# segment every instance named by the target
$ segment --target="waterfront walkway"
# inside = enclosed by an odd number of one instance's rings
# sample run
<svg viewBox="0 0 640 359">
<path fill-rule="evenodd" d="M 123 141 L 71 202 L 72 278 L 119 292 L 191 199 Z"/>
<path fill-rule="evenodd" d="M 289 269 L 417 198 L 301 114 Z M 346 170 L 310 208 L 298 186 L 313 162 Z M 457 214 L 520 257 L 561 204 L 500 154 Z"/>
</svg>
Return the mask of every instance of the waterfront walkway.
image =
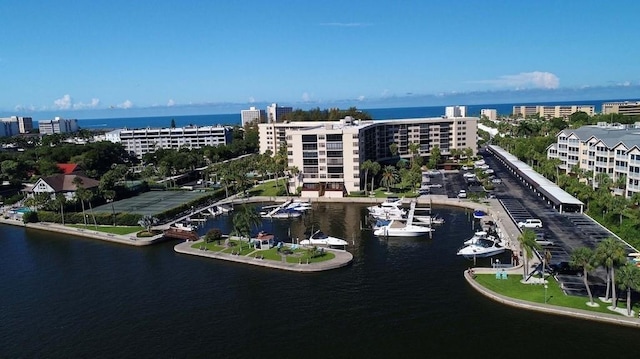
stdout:
<svg viewBox="0 0 640 359">
<path fill-rule="evenodd" d="M 256 258 L 255 255 L 260 251 L 256 251 L 242 256 L 228 253 L 224 253 L 217 251 L 210 251 L 193 248 L 192 245 L 200 242 L 193 242 L 188 241 L 177 244 L 174 248 L 175 252 L 186 254 L 229 261 L 234 262 L 283 270 L 298 272 L 317 272 L 340 268 L 349 265 L 353 260 L 353 255 L 347 251 L 328 248 L 322 248 L 326 251 L 329 251 L 336 256 L 332 259 L 308 264 L 304 263 L 292 263 Z"/>
</svg>

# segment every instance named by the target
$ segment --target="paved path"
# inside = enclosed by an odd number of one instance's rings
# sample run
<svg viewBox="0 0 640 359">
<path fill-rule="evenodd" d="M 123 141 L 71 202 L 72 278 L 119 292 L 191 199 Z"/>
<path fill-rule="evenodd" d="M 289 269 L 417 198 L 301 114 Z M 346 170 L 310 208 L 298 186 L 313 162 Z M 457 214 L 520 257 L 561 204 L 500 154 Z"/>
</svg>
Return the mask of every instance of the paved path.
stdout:
<svg viewBox="0 0 640 359">
<path fill-rule="evenodd" d="M 272 260 L 260 259 L 255 258 L 255 252 L 242 256 L 213 251 L 208 251 L 192 248 L 192 245 L 201 242 L 183 242 L 175 245 L 174 250 L 179 253 L 187 254 L 241 263 L 296 272 L 319 272 L 343 267 L 349 265 L 353 260 L 353 255 L 347 251 L 324 248 L 334 254 L 335 258 L 325 261 L 307 264 L 303 264 L 280 262 Z"/>
</svg>

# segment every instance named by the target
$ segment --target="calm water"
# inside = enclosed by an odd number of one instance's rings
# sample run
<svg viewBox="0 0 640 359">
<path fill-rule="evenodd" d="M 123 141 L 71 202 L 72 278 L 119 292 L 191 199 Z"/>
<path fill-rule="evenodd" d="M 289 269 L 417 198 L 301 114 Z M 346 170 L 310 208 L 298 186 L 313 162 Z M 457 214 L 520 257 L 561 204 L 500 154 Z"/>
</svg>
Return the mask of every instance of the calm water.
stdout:
<svg viewBox="0 0 640 359">
<path fill-rule="evenodd" d="M 556 355 L 561 353 L 570 357 L 609 357 L 615 348 L 638 349 L 636 330 L 512 309 L 486 299 L 472 290 L 462 277 L 462 272 L 470 263 L 455 256 L 456 249 L 474 232 L 468 213 L 462 210 L 439 209 L 446 223 L 435 232 L 434 238 L 381 240 L 360 229 L 365 207 L 339 204 L 317 204 L 313 214 L 294 221 L 264 221 L 264 229 L 285 237 L 290 227 L 292 236 L 301 236 L 307 225 L 354 242 L 349 249 L 355 256 L 353 266 L 318 274 L 298 274 L 178 254 L 172 248 L 176 241 L 145 248 L 137 248 L 2 225 L 0 253 L 0 358 L 147 358 L 372 357 L 504 357 L 520 353 Z M 213 227 L 228 231 L 230 217 L 223 217 L 210 222 L 201 232 Z"/>
</svg>

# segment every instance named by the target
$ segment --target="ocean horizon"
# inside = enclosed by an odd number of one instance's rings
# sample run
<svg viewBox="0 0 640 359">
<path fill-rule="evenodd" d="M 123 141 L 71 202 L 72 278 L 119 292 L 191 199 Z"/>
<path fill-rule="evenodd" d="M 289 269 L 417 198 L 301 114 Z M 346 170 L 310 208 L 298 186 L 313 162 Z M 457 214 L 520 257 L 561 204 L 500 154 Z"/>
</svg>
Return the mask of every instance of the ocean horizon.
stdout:
<svg viewBox="0 0 640 359">
<path fill-rule="evenodd" d="M 79 128 L 94 130 L 107 130 L 125 128 L 133 129 L 138 128 L 147 128 L 170 127 L 173 119 L 177 127 L 192 126 L 241 125 L 241 116 L 239 112 L 227 114 L 175 115 L 128 117 L 120 117 L 85 119 L 78 119 Z M 421 107 L 401 107 L 361 109 L 371 115 L 374 120 L 383 120 L 439 117 L 444 115 L 446 106 L 423 106 Z M 600 111 L 603 103 L 615 101 L 629 101 L 617 99 L 595 100 L 572 101 L 516 103 L 470 105 L 458 104 L 467 107 L 467 116 L 480 116 L 481 109 L 496 109 L 499 116 L 512 114 L 513 106 L 522 105 L 541 105 L 545 106 L 562 105 L 594 105 L 596 112 Z M 34 127 L 37 127 L 37 121 L 34 121 Z"/>
</svg>

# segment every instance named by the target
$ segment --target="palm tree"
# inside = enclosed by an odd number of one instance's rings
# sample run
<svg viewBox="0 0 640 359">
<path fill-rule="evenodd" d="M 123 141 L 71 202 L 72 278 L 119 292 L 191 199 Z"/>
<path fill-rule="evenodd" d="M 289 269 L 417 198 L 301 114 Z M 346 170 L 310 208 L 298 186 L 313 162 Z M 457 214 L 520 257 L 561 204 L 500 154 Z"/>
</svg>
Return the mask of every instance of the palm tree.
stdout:
<svg viewBox="0 0 640 359">
<path fill-rule="evenodd" d="M 627 315 L 631 317 L 631 289 L 639 290 L 640 286 L 640 269 L 631 263 L 627 263 L 618 270 L 618 274 L 617 283 L 620 289 L 627 292 Z"/>
<path fill-rule="evenodd" d="M 260 217 L 257 213 L 247 206 L 243 205 L 241 209 L 235 212 L 232 222 L 233 222 L 233 233 L 240 237 L 240 251 L 242 248 L 242 237 L 250 238 L 252 228 L 256 228 L 262 224 L 262 221 Z"/>
<path fill-rule="evenodd" d="M 365 194 L 366 196 L 366 188 L 368 181 L 368 175 L 373 166 L 373 161 L 369 160 L 365 160 L 360 167 L 360 170 L 365 172 L 364 173 L 365 177 L 364 182 L 364 186 Z"/>
<path fill-rule="evenodd" d="M 536 240 L 535 232 L 529 229 L 525 229 L 522 233 L 518 238 L 521 246 L 524 252 L 523 279 L 527 279 L 528 275 L 528 268 L 529 266 L 528 261 L 533 258 L 533 251 L 542 249 L 540 245 Z M 544 274 L 544 267 L 543 272 Z"/>
<path fill-rule="evenodd" d="M 389 145 L 389 149 L 391 153 L 391 154 L 394 158 L 398 153 L 398 145 L 394 142 Z"/>
<path fill-rule="evenodd" d="M 85 208 L 84 201 L 87 196 L 87 191 L 83 186 L 83 182 L 81 178 L 77 176 L 76 175 L 72 182 L 75 186 L 76 187 L 75 196 L 77 201 L 78 199 L 81 203 L 82 209 L 82 214 L 83 220 L 85 227 L 87 226 L 87 222 L 85 212 Z"/>
<path fill-rule="evenodd" d="M 112 211 L 113 222 L 113 226 L 116 226 L 116 222 L 115 217 L 116 219 L 115 213 L 115 209 L 113 203 L 114 200 L 116 196 L 116 192 L 113 190 L 107 190 L 103 191 L 103 196 L 105 200 L 109 203 L 111 203 Z"/>
<path fill-rule="evenodd" d="M 398 174 L 395 167 L 393 166 L 387 165 L 384 169 L 383 173 L 382 174 L 381 185 L 387 188 L 387 192 L 390 192 L 390 186 L 391 186 L 397 183 L 398 178 Z"/>
<path fill-rule="evenodd" d="M 140 226 L 145 228 L 145 230 L 149 233 L 151 233 L 151 227 L 158 223 L 159 222 L 158 218 L 154 217 L 150 215 L 145 215 L 137 222 Z"/>
<path fill-rule="evenodd" d="M 596 249 L 596 256 L 597 262 L 605 267 L 607 271 L 607 285 L 606 289 L 605 300 L 609 300 L 609 290 L 611 289 L 612 308 L 616 308 L 617 304 L 615 285 L 615 273 L 614 268 L 625 261 L 626 255 L 623 247 L 620 241 L 610 237 L 599 243 Z"/>
<path fill-rule="evenodd" d="M 411 166 L 412 168 L 415 164 L 417 156 L 418 158 L 419 156 L 420 144 L 415 142 L 412 142 L 408 144 L 408 151 L 410 152 L 411 156 Z"/>
<path fill-rule="evenodd" d="M 569 263 L 571 267 L 583 269 L 583 274 L 582 278 L 588 294 L 591 306 L 595 305 L 593 300 L 593 296 L 588 283 L 588 272 L 592 270 L 593 266 L 595 253 L 590 248 L 584 247 L 579 247 L 572 252 Z"/>
<path fill-rule="evenodd" d="M 66 199 L 64 195 L 61 193 L 59 193 L 55 195 L 55 199 L 56 207 L 59 206 L 61 214 L 61 224 L 63 225 L 65 224 L 64 217 L 64 207 L 66 203 Z"/>
<path fill-rule="evenodd" d="M 381 169 L 381 165 L 377 162 L 373 161 L 375 162 L 372 162 L 372 166 L 370 170 L 372 175 L 371 182 L 371 191 L 373 194 L 374 190 L 374 179 L 376 175 Z"/>
</svg>

